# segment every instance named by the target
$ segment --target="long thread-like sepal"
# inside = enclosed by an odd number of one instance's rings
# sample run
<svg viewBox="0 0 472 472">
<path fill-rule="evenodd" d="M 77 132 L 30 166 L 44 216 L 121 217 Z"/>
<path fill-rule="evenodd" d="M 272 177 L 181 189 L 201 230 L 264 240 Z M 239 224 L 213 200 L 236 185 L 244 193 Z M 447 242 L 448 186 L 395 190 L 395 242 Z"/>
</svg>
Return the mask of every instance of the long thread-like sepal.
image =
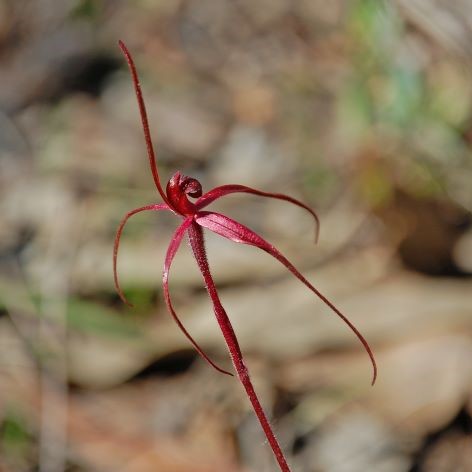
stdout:
<svg viewBox="0 0 472 472">
<path fill-rule="evenodd" d="M 169 204 L 167 197 L 161 185 L 157 165 L 156 155 L 155 154 L 150 133 L 150 129 L 145 105 L 138 75 L 133 59 L 125 44 L 121 41 L 119 41 L 119 46 L 124 54 L 130 70 L 138 103 L 145 140 L 149 162 L 154 182 L 159 193 L 165 202 Z"/>
</svg>

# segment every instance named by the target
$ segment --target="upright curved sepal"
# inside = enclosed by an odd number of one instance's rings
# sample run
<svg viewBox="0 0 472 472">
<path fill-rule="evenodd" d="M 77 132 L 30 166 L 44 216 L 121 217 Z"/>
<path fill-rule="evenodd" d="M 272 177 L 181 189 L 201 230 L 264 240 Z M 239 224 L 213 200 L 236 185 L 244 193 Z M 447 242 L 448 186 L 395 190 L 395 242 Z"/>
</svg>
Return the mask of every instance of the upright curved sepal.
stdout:
<svg viewBox="0 0 472 472">
<path fill-rule="evenodd" d="M 146 108 L 143 97 L 138 74 L 131 54 L 123 41 L 119 40 L 119 46 L 124 54 L 130 70 L 133 82 L 140 113 L 147 151 L 150 166 L 154 182 L 159 193 L 165 202 L 169 204 L 167 197 L 161 185 L 157 165 L 157 161 L 152 142 Z"/>
</svg>

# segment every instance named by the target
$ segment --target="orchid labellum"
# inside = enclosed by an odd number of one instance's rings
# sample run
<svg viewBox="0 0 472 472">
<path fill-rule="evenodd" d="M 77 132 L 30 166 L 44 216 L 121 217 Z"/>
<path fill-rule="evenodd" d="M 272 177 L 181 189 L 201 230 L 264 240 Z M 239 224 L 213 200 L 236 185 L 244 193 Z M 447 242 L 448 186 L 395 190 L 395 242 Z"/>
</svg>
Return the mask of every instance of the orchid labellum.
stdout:
<svg viewBox="0 0 472 472">
<path fill-rule="evenodd" d="M 180 225 L 175 232 L 170 242 L 164 262 L 163 279 L 163 291 L 168 310 L 178 326 L 201 356 L 213 367 L 224 374 L 234 375 L 215 364 L 197 343 L 183 325 L 176 313 L 170 296 L 168 281 L 171 265 L 185 235 L 187 236 L 207 291 L 213 305 L 214 312 L 228 348 L 235 371 L 246 392 L 275 456 L 280 468 L 284 472 L 291 471 L 254 389 L 236 336 L 229 318 L 221 302 L 208 264 L 203 233 L 204 228 L 232 241 L 258 247 L 279 261 L 302 283 L 316 296 L 320 298 L 333 312 L 341 318 L 356 335 L 369 355 L 373 368 L 372 385 L 377 377 L 377 369 L 375 359 L 368 343 L 353 324 L 315 287 L 311 284 L 279 250 L 248 227 L 222 214 L 203 210 L 217 199 L 233 193 L 246 193 L 286 201 L 304 209 L 313 217 L 316 226 L 315 239 L 318 239 L 319 221 L 315 212 L 305 204 L 289 196 L 282 194 L 265 192 L 241 185 L 234 184 L 217 187 L 203 194 L 199 181 L 176 172 L 169 181 L 165 189 L 161 186 L 156 159 L 151 139 L 146 110 L 138 77 L 134 62 L 125 44 L 120 41 L 119 45 L 123 52 L 130 69 L 140 112 L 150 167 L 156 188 L 164 203 L 151 204 L 134 209 L 125 215 L 118 228 L 114 244 L 113 259 L 114 279 L 117 291 L 123 301 L 128 303 L 118 281 L 117 268 L 117 258 L 120 239 L 124 227 L 130 217 L 142 211 L 170 211 L 180 218 Z"/>
</svg>

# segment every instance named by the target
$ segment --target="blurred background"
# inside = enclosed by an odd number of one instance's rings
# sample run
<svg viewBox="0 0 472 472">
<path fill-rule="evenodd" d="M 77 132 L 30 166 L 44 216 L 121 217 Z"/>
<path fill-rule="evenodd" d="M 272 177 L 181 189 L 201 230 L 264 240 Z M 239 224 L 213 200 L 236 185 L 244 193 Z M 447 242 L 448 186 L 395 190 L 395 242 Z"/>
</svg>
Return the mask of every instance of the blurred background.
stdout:
<svg viewBox="0 0 472 472">
<path fill-rule="evenodd" d="M 259 472 L 279 470 L 238 380 L 214 372 L 198 357 L 168 315 L 162 298 L 161 275 L 165 251 L 178 221 L 170 215 L 143 213 L 132 218 L 124 233 L 119 262 L 122 284 L 135 309 L 126 308 L 114 292 L 111 255 L 115 231 L 123 215 L 132 208 L 160 201 L 151 179 L 131 78 L 116 41 L 124 40 L 133 54 L 140 75 L 164 183 L 177 170 L 199 179 L 206 189 L 234 182 L 291 195 L 312 205 L 322 218 L 320 243 L 313 246 L 313 221 L 301 210 L 285 203 L 243 195 L 229 196 L 211 206 L 259 232 L 276 246 L 352 320 L 372 345 L 379 365 L 378 383 L 371 388 L 369 359 L 353 334 L 328 309 L 265 252 L 208 235 L 208 256 L 222 300 L 233 322 L 257 390 L 294 472 L 472 471 L 472 152 L 472 5 L 466 0 L 353 0 L 216 0 L 1 0 L 0 9 L 0 471 Z M 232 368 L 190 248 L 183 244 L 170 276 L 173 301 L 187 328 L 220 365 Z"/>
</svg>

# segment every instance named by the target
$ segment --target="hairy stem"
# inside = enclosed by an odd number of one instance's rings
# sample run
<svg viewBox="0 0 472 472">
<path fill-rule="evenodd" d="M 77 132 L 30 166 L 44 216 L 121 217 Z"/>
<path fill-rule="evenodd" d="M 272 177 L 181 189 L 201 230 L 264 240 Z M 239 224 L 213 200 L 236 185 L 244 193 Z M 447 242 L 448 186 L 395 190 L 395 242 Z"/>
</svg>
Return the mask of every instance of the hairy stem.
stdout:
<svg viewBox="0 0 472 472">
<path fill-rule="evenodd" d="M 220 301 L 210 270 L 206 254 L 202 228 L 197 224 L 194 221 L 188 230 L 190 244 L 205 282 L 207 291 L 212 301 L 217 320 L 225 340 L 234 366 L 238 376 L 246 392 L 276 458 L 282 472 L 290 472 L 290 469 L 261 404 L 257 396 L 245 365 L 240 347 L 231 323 Z"/>
</svg>

